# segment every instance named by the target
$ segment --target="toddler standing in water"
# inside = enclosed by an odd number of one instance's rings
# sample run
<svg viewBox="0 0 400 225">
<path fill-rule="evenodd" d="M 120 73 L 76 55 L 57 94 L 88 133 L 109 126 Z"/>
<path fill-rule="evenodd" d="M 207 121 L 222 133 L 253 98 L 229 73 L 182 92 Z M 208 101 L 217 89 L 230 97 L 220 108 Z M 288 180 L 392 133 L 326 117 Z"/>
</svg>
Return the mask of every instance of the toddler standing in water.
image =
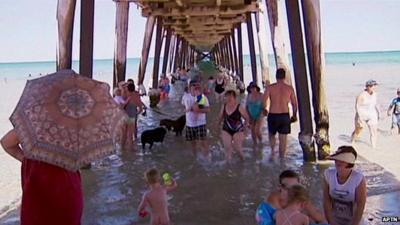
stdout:
<svg viewBox="0 0 400 225">
<path fill-rule="evenodd" d="M 278 210 L 275 214 L 276 225 L 309 225 L 309 217 L 300 212 L 303 208 L 309 199 L 309 196 L 307 191 L 303 186 L 299 185 L 292 185 L 288 190 L 288 201 L 289 199 L 288 205 L 284 209 Z"/>
<path fill-rule="evenodd" d="M 147 215 L 145 210 L 148 205 L 151 209 L 151 225 L 169 225 L 170 223 L 167 202 L 167 192 L 171 191 L 177 187 L 177 183 L 172 178 L 171 184 L 167 186 L 161 185 L 160 181 L 161 177 L 157 169 L 149 169 L 145 174 L 145 178 L 149 186 L 149 190 L 144 193 L 142 200 L 138 208 L 139 215 Z"/>
</svg>

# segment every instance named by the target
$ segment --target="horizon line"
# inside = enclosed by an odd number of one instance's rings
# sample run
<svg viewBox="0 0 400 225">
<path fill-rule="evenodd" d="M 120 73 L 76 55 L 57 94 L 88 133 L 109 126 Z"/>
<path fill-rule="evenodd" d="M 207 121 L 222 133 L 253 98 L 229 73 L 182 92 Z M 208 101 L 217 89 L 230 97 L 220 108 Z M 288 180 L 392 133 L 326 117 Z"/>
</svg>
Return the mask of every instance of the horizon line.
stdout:
<svg viewBox="0 0 400 225">
<path fill-rule="evenodd" d="M 344 53 L 349 54 L 356 53 L 354 54 L 365 53 L 371 53 L 390 52 L 400 52 L 400 49 L 396 50 L 386 50 L 378 51 L 374 50 L 370 51 L 371 50 L 365 51 L 349 51 L 325 52 L 325 54 L 342 54 Z M 6 64 L 33 63 L 52 63 L 57 61 L 55 60 L 39 60 L 37 61 L 31 60 L 27 61 L 12 61 L 0 62 L 0 64 Z M 97 61 L 108 60 L 113 60 L 113 58 L 97 58 L 92 60 L 94 61 L 99 60 Z M 140 59 L 140 57 L 127 57 L 127 61 L 129 59 Z M 73 59 L 72 62 L 79 62 L 79 59 Z M 250 54 L 243 54 L 243 56 L 247 56 Z M 275 53 L 270 53 L 267 55 L 272 55 Z M 149 59 L 154 59 L 154 57 L 149 57 Z M 306 51 L 305 53 L 305 57 L 307 57 Z M 292 53 L 288 53 L 289 56 Z M 164 57 L 160 57 L 160 59 L 162 58 Z M 260 54 L 255 54 L 258 55 Z"/>
</svg>

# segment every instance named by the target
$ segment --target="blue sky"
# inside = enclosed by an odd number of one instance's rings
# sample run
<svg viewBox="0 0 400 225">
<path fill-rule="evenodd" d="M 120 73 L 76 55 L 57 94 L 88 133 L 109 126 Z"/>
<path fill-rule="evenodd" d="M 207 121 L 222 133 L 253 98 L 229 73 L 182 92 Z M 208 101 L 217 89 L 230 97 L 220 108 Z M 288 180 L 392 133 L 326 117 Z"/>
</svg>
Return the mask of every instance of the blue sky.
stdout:
<svg viewBox="0 0 400 225">
<path fill-rule="evenodd" d="M 390 50 L 400 50 L 400 0 L 321 0 L 321 12 L 324 47 L 327 52 L 369 51 Z M 56 15 L 57 0 L 0 0 L 0 62 L 33 61 L 54 61 L 56 53 L 57 30 Z M 96 0 L 95 17 L 94 58 L 112 58 L 114 45 L 115 8 L 113 0 Z M 140 15 L 140 9 L 131 3 L 128 40 L 128 57 L 139 57 L 143 39 L 145 19 Z M 77 0 L 74 35 L 73 59 L 79 59 L 79 10 L 80 0 Z M 244 53 L 248 52 L 246 33 L 243 33 L 244 39 Z M 285 25 L 284 29 L 287 46 L 289 46 L 285 13 Z M 270 53 L 271 47 L 270 36 L 267 40 Z M 242 29 L 246 31 L 244 24 Z"/>
</svg>

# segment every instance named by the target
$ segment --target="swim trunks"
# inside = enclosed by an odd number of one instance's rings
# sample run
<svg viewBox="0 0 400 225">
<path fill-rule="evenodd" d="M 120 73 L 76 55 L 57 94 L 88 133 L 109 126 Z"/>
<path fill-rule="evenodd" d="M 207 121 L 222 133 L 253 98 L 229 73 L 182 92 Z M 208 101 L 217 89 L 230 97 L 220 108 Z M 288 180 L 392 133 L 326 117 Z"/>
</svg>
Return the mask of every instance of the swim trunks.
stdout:
<svg viewBox="0 0 400 225">
<path fill-rule="evenodd" d="M 289 134 L 291 131 L 290 123 L 291 125 L 290 117 L 289 113 L 269 113 L 267 120 L 268 122 L 268 126 L 269 134 L 271 135 L 275 135 L 276 133 L 283 134 Z"/>
</svg>

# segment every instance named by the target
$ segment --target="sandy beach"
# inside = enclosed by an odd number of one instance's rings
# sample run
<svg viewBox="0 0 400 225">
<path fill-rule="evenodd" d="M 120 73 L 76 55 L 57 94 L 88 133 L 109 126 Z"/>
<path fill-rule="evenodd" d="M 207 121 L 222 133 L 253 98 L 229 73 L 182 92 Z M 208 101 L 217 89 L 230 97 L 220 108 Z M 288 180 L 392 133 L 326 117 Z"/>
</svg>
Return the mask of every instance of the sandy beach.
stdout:
<svg viewBox="0 0 400 225">
<path fill-rule="evenodd" d="M 400 135 L 394 135 L 390 134 L 390 128 L 391 118 L 386 116 L 386 111 L 390 102 L 395 96 L 395 91 L 400 85 L 400 79 L 397 77 L 400 70 L 400 65 L 392 64 L 391 65 L 381 64 L 369 65 L 328 65 L 326 68 L 326 91 L 328 99 L 328 104 L 330 116 L 330 134 L 332 149 L 333 152 L 338 146 L 345 144 L 349 144 L 350 135 L 354 127 L 354 105 L 357 94 L 362 91 L 366 80 L 370 79 L 374 79 L 379 83 L 378 92 L 379 93 L 378 100 L 381 105 L 382 113 L 385 117 L 380 121 L 379 128 L 379 132 L 378 145 L 377 149 L 371 149 L 369 143 L 368 130 L 363 132 L 359 142 L 356 143 L 356 147 L 361 157 L 362 163 L 372 162 L 377 164 L 382 167 L 374 167 L 374 174 L 386 174 L 393 175 L 393 184 L 390 189 L 383 189 L 386 191 L 370 195 L 369 200 L 371 206 L 367 205 L 366 212 L 372 213 L 376 208 L 372 202 L 378 202 L 385 198 L 390 198 L 383 193 L 396 193 L 399 189 L 398 181 L 400 180 L 400 165 L 398 161 L 400 158 L 400 152 L 397 146 L 400 146 Z M 20 164 L 0 149 L 0 178 L 0 218 L 8 211 L 18 206 L 21 195 L 20 180 Z M 18 100 L 25 83 L 24 79 L 7 78 L 0 81 L 0 134 L 4 134 L 12 127 L 8 119 Z M 293 131 L 291 135 L 292 140 L 296 140 L 298 131 L 298 122 L 294 127 Z M 109 80 L 109 77 L 101 77 L 102 80 Z M 394 195 L 396 199 L 399 195 L 398 193 Z M 298 150 L 298 145 L 293 148 Z M 393 207 L 392 204 L 387 207 Z"/>
</svg>

